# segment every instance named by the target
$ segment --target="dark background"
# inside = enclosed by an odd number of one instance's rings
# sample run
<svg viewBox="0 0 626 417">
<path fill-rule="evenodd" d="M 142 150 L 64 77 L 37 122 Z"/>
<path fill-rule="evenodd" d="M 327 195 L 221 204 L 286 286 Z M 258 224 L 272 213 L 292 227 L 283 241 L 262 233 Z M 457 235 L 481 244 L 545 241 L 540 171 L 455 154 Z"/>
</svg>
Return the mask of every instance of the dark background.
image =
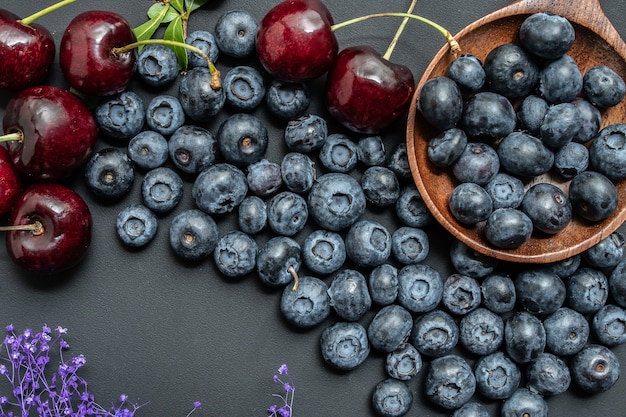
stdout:
<svg viewBox="0 0 626 417">
<path fill-rule="evenodd" d="M 140 172 L 131 193 L 121 201 L 107 204 L 94 200 L 84 186 L 80 174 L 69 182 L 87 200 L 94 217 L 94 238 L 86 259 L 56 285 L 41 285 L 45 278 L 32 277 L 13 265 L 6 254 L 0 254 L 0 327 L 12 322 L 19 331 L 26 327 L 38 328 L 43 324 L 68 327 L 72 354 L 84 353 L 88 361 L 83 373 L 98 401 L 106 406 L 123 392 L 139 402 L 150 401 L 137 415 L 185 416 L 196 399 L 204 404 L 196 416 L 264 416 L 266 407 L 276 402 L 270 394 L 281 390 L 271 379 L 280 364 L 287 363 L 296 385 L 295 416 L 373 416 L 369 398 L 374 385 L 384 377 L 384 356 L 373 352 L 365 363 L 350 373 L 338 373 L 326 366 L 319 352 L 318 340 L 323 328 L 337 319 L 333 316 L 323 325 L 309 331 L 296 331 L 282 320 L 278 307 L 280 291 L 267 289 L 253 275 L 232 283 L 218 275 L 211 259 L 194 265 L 178 261 L 170 250 L 167 232 L 173 213 L 162 218 L 156 240 L 140 251 L 127 250 L 116 238 L 113 222 L 118 211 L 128 204 L 140 201 Z M 415 12 L 440 23 L 454 33 L 472 21 L 508 3 L 504 0 L 420 0 Z M 610 392 L 588 398 L 571 392 L 548 400 L 551 416 L 623 415 L 625 377 Z M 37 21 L 50 29 L 58 43 L 64 29 L 74 15 L 85 10 L 103 8 L 121 13 L 134 27 L 144 22 L 151 0 L 109 0 L 105 2 L 82 0 Z M 430 27 L 411 21 L 399 43 L 391 60 L 412 67 L 417 81 L 429 60 L 445 41 Z M 341 47 L 368 43 L 383 54 L 399 23 L 399 18 L 384 18 L 361 23 L 336 32 Z M 278 1 L 258 0 L 214 0 L 192 15 L 189 28 L 212 30 L 221 12 L 232 9 L 249 9 L 259 20 Z M 327 0 L 326 4 L 338 22 L 368 13 L 407 10 L 410 1 Z M 453 272 L 448 260 L 450 236 L 437 226 L 430 227 L 431 252 L 425 263 L 437 267 L 444 277 Z M 255 113 L 266 121 L 272 141 L 266 158 L 278 162 L 285 149 L 281 139 L 285 123 L 271 117 L 262 108 Z M 441 416 L 450 414 L 427 404 L 421 394 L 422 374 L 409 383 L 416 395 L 410 415 Z M 606 13 L 626 38 L 626 4 L 617 0 L 601 1 Z M 24 17 L 53 2 L 2 0 L 0 6 Z M 389 147 L 404 141 L 404 120 L 383 135 Z M 392 229 L 398 225 L 391 212 L 369 211 L 365 216 L 382 221 Z M 321 80 L 310 84 L 315 97 L 310 112 L 326 115 L 319 94 Z M 224 74 L 230 66 L 244 64 L 259 66 L 255 59 L 243 62 L 221 57 L 217 64 Z M 190 199 L 191 179 L 186 180 L 185 198 L 175 212 L 194 206 Z M 222 234 L 233 227 L 234 214 L 217 219 Z M 54 71 L 46 82 L 66 87 L 55 63 Z M 214 132 L 229 112 L 224 111 L 205 126 Z M 131 87 L 147 98 L 156 94 L 135 81 Z M 330 133 L 348 133 L 330 122 Z M 626 359 L 626 347 L 614 349 L 621 359 Z M 10 95 L 0 94 L 0 106 L 5 107 Z M 493 416 L 498 413 L 497 403 L 489 404 Z M 112 145 L 102 137 L 99 147 Z M 296 237 L 301 242 L 310 228 Z M 367 315 L 362 321 L 365 326 L 373 316 Z M 270 235 L 259 236 L 261 243 Z"/>
</svg>

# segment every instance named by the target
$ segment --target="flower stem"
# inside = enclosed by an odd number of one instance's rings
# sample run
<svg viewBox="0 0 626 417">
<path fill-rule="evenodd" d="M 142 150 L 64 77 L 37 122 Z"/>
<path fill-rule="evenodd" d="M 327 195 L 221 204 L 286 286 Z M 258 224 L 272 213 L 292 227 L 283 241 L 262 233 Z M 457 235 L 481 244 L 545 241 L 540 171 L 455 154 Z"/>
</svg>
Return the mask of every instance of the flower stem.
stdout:
<svg viewBox="0 0 626 417">
<path fill-rule="evenodd" d="M 409 18 L 405 17 L 402 22 L 395 34 L 383 57 L 384 59 L 389 60 L 397 43 L 407 24 L 408 24 Z M 412 0 L 407 13 L 412 13 L 416 5 L 417 0 Z"/>
<path fill-rule="evenodd" d="M 20 130 L 15 132 L 9 133 L 5 135 L 1 135 L 0 138 L 0 143 L 5 142 L 19 141 L 23 141 L 23 134 Z"/>
<path fill-rule="evenodd" d="M 149 44 L 160 44 L 172 47 L 181 47 L 196 53 L 206 60 L 210 73 L 212 77 L 211 82 L 211 89 L 218 90 L 221 88 L 220 73 L 219 71 L 206 53 L 200 49 L 192 45 L 177 41 L 162 39 L 145 39 L 147 40 L 138 41 L 121 47 L 113 48 L 112 53 L 117 54 L 121 54 L 142 46 Z"/>
<path fill-rule="evenodd" d="M 63 0 L 39 11 L 27 17 L 20 20 L 20 23 L 27 26 L 33 23 L 34 21 L 47 14 L 63 7 L 68 4 L 69 4 L 74 2 L 78 0 Z"/>
<path fill-rule="evenodd" d="M 451 48 L 451 52 L 456 53 L 460 52 L 461 48 L 456 40 L 450 33 L 450 32 L 440 25 L 433 21 L 418 15 L 409 13 L 395 12 L 390 12 L 388 13 L 379 13 L 367 15 L 345 21 L 331 26 L 332 31 L 343 28 L 352 24 L 357 23 L 374 18 L 385 17 L 400 17 L 418 20 L 429 25 L 442 34 L 450 46 Z"/>
<path fill-rule="evenodd" d="M 31 231 L 35 235 L 40 235 L 44 232 L 44 228 L 41 222 L 35 221 L 34 223 L 28 224 L 12 225 L 4 226 L 0 226 L 0 232 L 13 231 Z"/>
<path fill-rule="evenodd" d="M 294 280 L 294 284 L 292 288 L 292 291 L 296 291 L 298 289 L 299 283 L 299 279 L 298 274 L 294 267 L 290 265 L 287 270 L 292 276 Z"/>
</svg>

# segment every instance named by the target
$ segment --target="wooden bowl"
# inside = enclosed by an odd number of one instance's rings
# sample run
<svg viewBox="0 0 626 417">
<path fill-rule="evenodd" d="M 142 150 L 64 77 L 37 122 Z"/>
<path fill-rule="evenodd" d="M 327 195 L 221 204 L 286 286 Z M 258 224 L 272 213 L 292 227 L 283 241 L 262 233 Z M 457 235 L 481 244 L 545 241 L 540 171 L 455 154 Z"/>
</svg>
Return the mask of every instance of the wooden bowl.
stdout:
<svg viewBox="0 0 626 417">
<path fill-rule="evenodd" d="M 547 263 L 562 260 L 580 253 L 604 239 L 620 227 L 626 218 L 626 180 L 615 181 L 619 194 L 619 203 L 614 215 L 594 224 L 575 215 L 571 223 L 562 231 L 554 235 L 534 233 L 530 240 L 516 249 L 499 249 L 490 244 L 483 236 L 484 222 L 473 227 L 457 222 L 448 209 L 448 197 L 458 182 L 453 176 L 449 168 L 439 168 L 429 161 L 427 155 L 428 141 L 438 132 L 424 120 L 417 107 L 417 100 L 425 82 L 434 77 L 446 74 L 447 68 L 454 58 L 447 45 L 439 51 L 426 69 L 417 86 L 409 111 L 407 127 L 407 149 L 410 166 L 416 185 L 429 209 L 440 224 L 458 239 L 480 253 L 501 260 L 522 263 Z M 463 53 L 473 54 L 483 61 L 490 50 L 499 45 L 516 41 L 518 30 L 524 19 L 533 13 L 545 11 L 565 16 L 573 25 L 577 34 L 569 55 L 577 61 L 582 73 L 594 65 L 603 64 L 610 67 L 626 80 L 626 45 L 603 11 L 598 0 L 520 0 L 494 12 L 471 24 L 455 35 Z M 616 122 L 626 122 L 626 100 L 616 106 L 602 111 L 602 127 Z M 549 182 L 559 186 L 567 192 L 568 182 L 558 176 L 549 174 L 527 181 L 526 188 L 538 181 Z"/>
</svg>

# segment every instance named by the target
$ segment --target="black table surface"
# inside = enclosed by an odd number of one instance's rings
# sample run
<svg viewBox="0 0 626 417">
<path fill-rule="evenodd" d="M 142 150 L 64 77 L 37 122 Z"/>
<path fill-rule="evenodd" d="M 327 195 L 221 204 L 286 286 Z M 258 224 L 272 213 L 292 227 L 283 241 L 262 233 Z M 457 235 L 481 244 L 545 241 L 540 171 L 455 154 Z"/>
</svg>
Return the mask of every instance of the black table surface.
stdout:
<svg viewBox="0 0 626 417">
<path fill-rule="evenodd" d="M 132 191 L 124 198 L 106 205 L 92 198 L 79 174 L 68 182 L 86 199 L 93 214 L 94 237 L 86 258 L 56 285 L 40 285 L 39 280 L 13 265 L 6 253 L 0 253 L 0 327 L 12 323 L 17 329 L 38 328 L 43 324 L 67 327 L 73 354 L 83 353 L 88 360 L 83 372 L 97 401 L 106 405 L 124 392 L 132 400 L 149 403 L 136 415 L 185 416 L 195 400 L 204 403 L 197 416 L 264 416 L 266 408 L 277 401 L 270 395 L 281 390 L 271 379 L 281 363 L 287 363 L 296 387 L 294 416 L 374 416 L 369 397 L 375 384 L 385 377 L 384 355 L 373 352 L 363 365 L 350 372 L 336 372 L 324 363 L 318 343 L 322 330 L 339 318 L 333 315 L 321 325 L 308 331 L 295 330 L 282 319 L 279 309 L 280 291 L 266 288 L 254 275 L 232 282 L 219 275 L 212 260 L 191 264 L 178 260 L 169 247 L 167 228 L 175 212 L 192 207 L 190 179 L 186 179 L 184 200 L 174 212 L 161 218 L 157 238 L 143 250 L 128 250 L 116 238 L 113 220 L 122 207 L 140 201 L 139 187 L 142 173 L 138 172 Z M 626 378 L 622 378 L 610 392 L 588 397 L 572 391 L 547 399 L 552 417 L 604 415 L 613 416 L 624 415 Z M 481 16 L 509 3 L 505 0 L 420 0 L 415 12 L 440 23 L 453 34 Z M 152 0 L 109 0 L 105 2 L 81 0 L 38 20 L 50 30 L 58 43 L 66 26 L 75 14 L 91 9 L 107 9 L 124 15 L 134 28 L 144 22 Z M 416 80 L 444 41 L 432 28 L 410 21 L 391 59 L 413 69 Z M 341 47 L 368 44 L 383 53 L 397 29 L 399 18 L 384 18 L 357 24 L 336 32 Z M 189 29 L 212 30 L 220 14 L 230 9 L 247 9 L 259 19 L 278 1 L 260 0 L 211 0 L 190 18 Z M 407 10 L 410 1 L 329 0 L 325 1 L 337 22 L 369 13 Z M 438 269 L 444 277 L 453 272 L 448 255 L 451 237 L 436 225 L 428 228 L 432 248 L 425 263 Z M 266 158 L 278 162 L 285 150 L 281 135 L 285 125 L 262 109 L 255 113 L 264 120 L 270 132 L 271 143 Z M 415 398 L 409 416 L 444 416 L 450 413 L 429 404 L 421 393 L 424 371 L 409 383 Z M 626 38 L 626 4 L 618 0 L 603 0 L 602 7 L 622 35 Z M 24 17 L 53 2 L 0 0 L 0 6 Z M 382 135 L 388 147 L 405 141 L 403 119 Z M 312 83 L 313 101 L 309 112 L 327 115 L 320 96 L 321 80 Z M 391 210 L 371 210 L 365 215 L 379 220 L 391 228 L 398 225 Z M 240 61 L 220 57 L 217 64 L 224 74 L 229 67 L 243 63 L 259 66 L 255 59 Z M 234 213 L 217 219 L 221 234 L 235 227 Z M 46 83 L 67 87 L 56 64 Z M 147 98 L 158 93 L 134 81 L 130 87 Z M 214 132 L 229 113 L 225 111 L 205 125 Z M 329 133 L 348 133 L 337 125 L 329 121 Z M 621 359 L 626 361 L 626 347 L 613 348 Z M 498 403 L 486 402 L 493 415 L 499 415 Z M 3 110 L 11 94 L 0 94 L 0 105 Z M 295 238 L 302 241 L 310 226 Z M 98 147 L 111 145 L 102 137 Z M 258 239 L 265 240 L 271 235 L 265 231 Z M 360 320 L 366 326 L 372 313 Z"/>
</svg>

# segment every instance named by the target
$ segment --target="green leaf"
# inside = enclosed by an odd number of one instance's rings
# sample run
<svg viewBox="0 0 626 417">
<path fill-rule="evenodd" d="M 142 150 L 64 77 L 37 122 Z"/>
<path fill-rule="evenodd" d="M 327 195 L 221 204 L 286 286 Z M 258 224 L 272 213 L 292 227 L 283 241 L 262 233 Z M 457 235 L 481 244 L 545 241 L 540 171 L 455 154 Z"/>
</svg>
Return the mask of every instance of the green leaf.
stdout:
<svg viewBox="0 0 626 417">
<path fill-rule="evenodd" d="M 153 4 L 149 9 L 148 8 L 147 14 L 150 19 L 152 19 L 160 15 L 165 8 L 169 9 L 170 5 L 169 4 L 159 3 L 161 2 Z"/>
<path fill-rule="evenodd" d="M 176 10 L 171 7 L 168 6 L 168 9 L 166 14 L 163 20 L 163 23 L 169 23 L 181 15 L 176 11 Z"/>
<path fill-rule="evenodd" d="M 163 38 L 167 40 L 184 43 L 183 24 L 183 20 L 182 16 L 178 16 L 178 17 L 170 22 L 167 27 Z M 186 70 L 188 65 L 188 61 L 187 50 L 182 47 L 173 47 L 177 57 L 180 69 L 184 71 Z"/>
<path fill-rule="evenodd" d="M 164 19 L 168 12 L 169 6 L 165 6 L 161 3 L 157 3 L 150 7 L 148 11 L 149 20 L 137 27 L 133 29 L 133 30 L 138 41 L 146 40 L 152 38 L 152 37 L 158 28 L 163 22 Z M 154 7 L 159 6 L 161 7 Z"/>
<path fill-rule="evenodd" d="M 208 0 L 185 0 L 185 6 L 187 10 L 187 13 L 190 13 L 198 9 L 208 2 Z"/>
<path fill-rule="evenodd" d="M 185 11 L 184 6 L 184 0 L 172 0 L 168 3 L 173 7 L 180 13 L 178 14 L 184 14 Z"/>
</svg>

